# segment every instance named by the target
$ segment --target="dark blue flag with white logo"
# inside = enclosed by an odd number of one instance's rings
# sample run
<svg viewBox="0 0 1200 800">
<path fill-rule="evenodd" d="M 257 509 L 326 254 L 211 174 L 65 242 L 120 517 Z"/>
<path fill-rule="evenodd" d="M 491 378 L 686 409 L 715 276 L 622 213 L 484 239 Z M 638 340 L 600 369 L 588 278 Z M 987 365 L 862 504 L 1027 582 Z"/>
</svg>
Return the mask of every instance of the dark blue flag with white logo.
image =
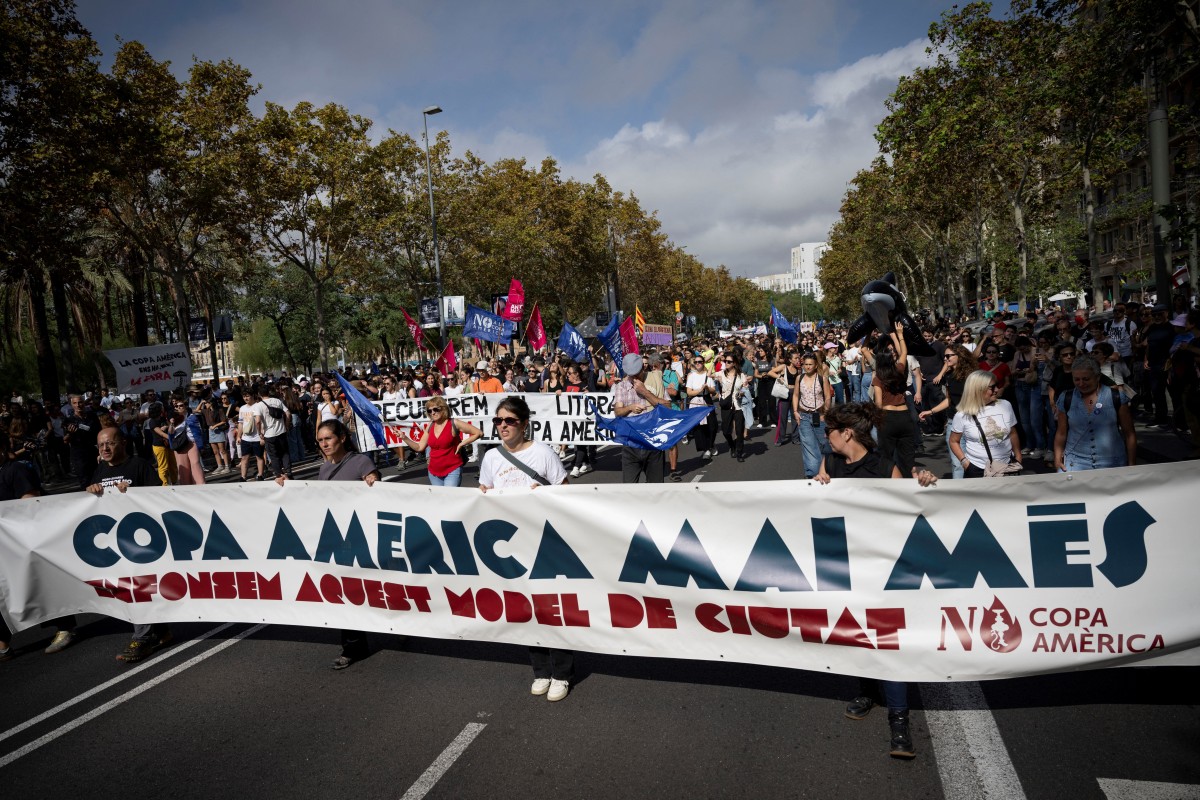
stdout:
<svg viewBox="0 0 1200 800">
<path fill-rule="evenodd" d="M 798 342 L 798 334 L 794 326 L 771 304 L 772 323 L 775 325 L 778 336 L 788 342 L 793 344 Z"/>
<path fill-rule="evenodd" d="M 506 320 L 497 315 L 471 304 L 467 304 L 463 334 L 465 338 L 472 338 L 499 343 L 506 343 L 512 339 L 515 333 L 516 322 L 510 320 Z"/>
<path fill-rule="evenodd" d="M 664 406 L 656 406 L 646 413 L 624 417 L 604 417 L 594 410 L 595 421 L 598 429 L 610 431 L 614 434 L 613 441 L 626 446 L 643 449 L 668 450 L 675 445 L 709 414 L 713 412 L 714 406 L 705 406 L 677 411 Z"/>
<path fill-rule="evenodd" d="M 624 344 L 619 330 L 621 321 L 619 315 L 614 315 L 604 329 L 598 335 L 599 340 L 612 357 L 619 373 L 623 376 L 622 362 L 625 352 Z"/>
<path fill-rule="evenodd" d="M 568 322 L 565 322 L 557 344 L 558 349 L 563 351 L 572 360 L 579 363 L 586 363 L 589 356 L 586 343 L 577 329 Z"/>
<path fill-rule="evenodd" d="M 386 443 L 382 420 L 379 410 L 358 390 L 352 385 L 340 374 L 335 372 L 334 374 L 346 396 L 347 401 L 357 416 L 366 423 L 375 441 L 377 446 L 383 447 Z"/>
</svg>

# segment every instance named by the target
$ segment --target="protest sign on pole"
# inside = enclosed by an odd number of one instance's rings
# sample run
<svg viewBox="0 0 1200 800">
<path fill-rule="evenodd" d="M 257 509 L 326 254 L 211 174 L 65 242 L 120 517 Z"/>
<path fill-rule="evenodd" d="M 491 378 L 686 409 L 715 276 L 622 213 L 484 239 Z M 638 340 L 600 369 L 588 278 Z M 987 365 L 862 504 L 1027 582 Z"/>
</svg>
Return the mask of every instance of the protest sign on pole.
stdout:
<svg viewBox="0 0 1200 800">
<path fill-rule="evenodd" d="M 192 365 L 186 349 L 181 343 L 153 345 L 145 347 L 116 349 L 103 351 L 114 367 L 116 374 L 116 392 L 126 394 L 138 394 L 152 389 L 158 392 L 168 392 L 185 388 L 191 383 Z"/>
<path fill-rule="evenodd" d="M 661 325 L 647 324 L 642 335 L 642 343 L 649 345 L 670 345 L 672 342 L 672 327 L 668 325 Z"/>
<path fill-rule="evenodd" d="M 441 308 L 438 299 L 430 297 L 421 299 L 418 311 L 418 315 L 421 324 L 420 327 L 427 329 L 440 327 L 440 320 Z"/>
</svg>

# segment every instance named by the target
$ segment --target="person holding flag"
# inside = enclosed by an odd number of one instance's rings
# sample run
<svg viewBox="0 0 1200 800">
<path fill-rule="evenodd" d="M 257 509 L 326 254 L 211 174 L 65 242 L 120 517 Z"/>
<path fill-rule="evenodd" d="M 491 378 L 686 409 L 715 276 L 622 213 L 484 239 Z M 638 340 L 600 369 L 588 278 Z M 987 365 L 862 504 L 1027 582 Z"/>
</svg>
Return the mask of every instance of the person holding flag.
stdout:
<svg viewBox="0 0 1200 800">
<path fill-rule="evenodd" d="M 645 385 L 646 369 L 643 357 L 636 353 L 627 353 L 622 360 L 622 370 L 625 377 L 613 387 L 614 412 L 617 417 L 629 417 L 647 413 L 655 406 L 671 407 L 666 397 L 654 393 Z M 625 445 L 622 449 L 622 473 L 623 483 L 636 483 L 643 473 L 647 483 L 663 483 L 665 478 L 664 464 L 665 456 L 663 450 L 638 448 Z"/>
</svg>

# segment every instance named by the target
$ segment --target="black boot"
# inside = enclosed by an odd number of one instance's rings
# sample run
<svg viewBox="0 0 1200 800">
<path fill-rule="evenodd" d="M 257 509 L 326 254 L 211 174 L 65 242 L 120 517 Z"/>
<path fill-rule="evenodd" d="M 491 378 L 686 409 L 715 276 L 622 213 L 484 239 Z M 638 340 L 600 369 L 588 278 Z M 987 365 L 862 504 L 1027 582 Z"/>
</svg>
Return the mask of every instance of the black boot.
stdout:
<svg viewBox="0 0 1200 800">
<path fill-rule="evenodd" d="M 853 699 L 846 707 L 845 716 L 850 719 L 859 720 L 865 718 L 876 704 L 870 697 L 864 696 L 860 696 Z"/>
<path fill-rule="evenodd" d="M 915 752 L 910 731 L 908 711 L 889 711 L 888 719 L 891 737 L 890 746 L 890 755 L 899 758 L 915 758 Z"/>
</svg>

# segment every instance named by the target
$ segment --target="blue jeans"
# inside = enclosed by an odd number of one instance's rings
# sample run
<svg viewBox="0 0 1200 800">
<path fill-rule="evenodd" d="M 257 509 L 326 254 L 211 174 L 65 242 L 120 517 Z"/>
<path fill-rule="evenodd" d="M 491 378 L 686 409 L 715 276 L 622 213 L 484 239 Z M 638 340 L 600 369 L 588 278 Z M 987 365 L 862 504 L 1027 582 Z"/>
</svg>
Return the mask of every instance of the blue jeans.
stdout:
<svg viewBox="0 0 1200 800">
<path fill-rule="evenodd" d="M 849 374 L 846 379 L 847 388 L 846 391 L 847 401 L 853 403 L 859 402 L 861 388 L 862 374 L 854 373 L 856 374 Z"/>
<path fill-rule="evenodd" d="M 1049 395 L 1041 395 L 1040 400 L 1046 423 L 1047 433 L 1047 448 L 1052 454 L 1053 444 L 1056 437 L 1057 429 L 1057 414 L 1056 409 L 1051 406 L 1049 400 Z"/>
<path fill-rule="evenodd" d="M 1018 414 L 1026 433 L 1026 446 L 1035 450 L 1044 450 L 1046 446 L 1044 433 L 1042 429 L 1043 421 L 1043 401 L 1038 384 L 1027 384 L 1019 381 L 1015 386 L 1018 404 Z"/>
<path fill-rule="evenodd" d="M 443 477 L 436 476 L 431 473 L 427 474 L 431 485 L 436 486 L 461 487 L 462 468 L 461 466 Z"/>
<path fill-rule="evenodd" d="M 841 381 L 831 384 L 835 395 L 835 404 L 840 405 L 846 402 L 845 395 L 845 384 Z"/>
<path fill-rule="evenodd" d="M 295 464 L 303 460 L 305 453 L 301 428 L 298 424 L 294 424 L 288 432 L 288 443 L 289 455 L 292 463 Z"/>
<path fill-rule="evenodd" d="M 795 427 L 795 418 L 791 411 L 790 400 L 777 399 L 777 426 L 775 440 L 775 444 L 785 444 L 792 440 L 798 441 L 798 432 Z M 787 433 L 790 427 L 792 432 Z"/>
<path fill-rule="evenodd" d="M 952 431 L 952 426 L 947 424 L 945 430 L 945 438 L 948 456 L 952 467 L 952 479 L 963 479 L 965 471 L 960 460 L 956 458 L 950 449 L 950 439 Z"/>
<path fill-rule="evenodd" d="M 873 378 L 873 370 L 865 370 L 861 377 L 860 390 L 858 398 L 858 402 L 871 402 L 871 382 Z"/>
<path fill-rule="evenodd" d="M 821 464 L 826 437 L 825 424 L 823 419 L 815 412 L 800 411 L 799 431 L 803 454 L 803 461 L 806 478 L 811 478 L 817 474 Z M 815 418 L 817 425 L 812 425 Z"/>
</svg>

